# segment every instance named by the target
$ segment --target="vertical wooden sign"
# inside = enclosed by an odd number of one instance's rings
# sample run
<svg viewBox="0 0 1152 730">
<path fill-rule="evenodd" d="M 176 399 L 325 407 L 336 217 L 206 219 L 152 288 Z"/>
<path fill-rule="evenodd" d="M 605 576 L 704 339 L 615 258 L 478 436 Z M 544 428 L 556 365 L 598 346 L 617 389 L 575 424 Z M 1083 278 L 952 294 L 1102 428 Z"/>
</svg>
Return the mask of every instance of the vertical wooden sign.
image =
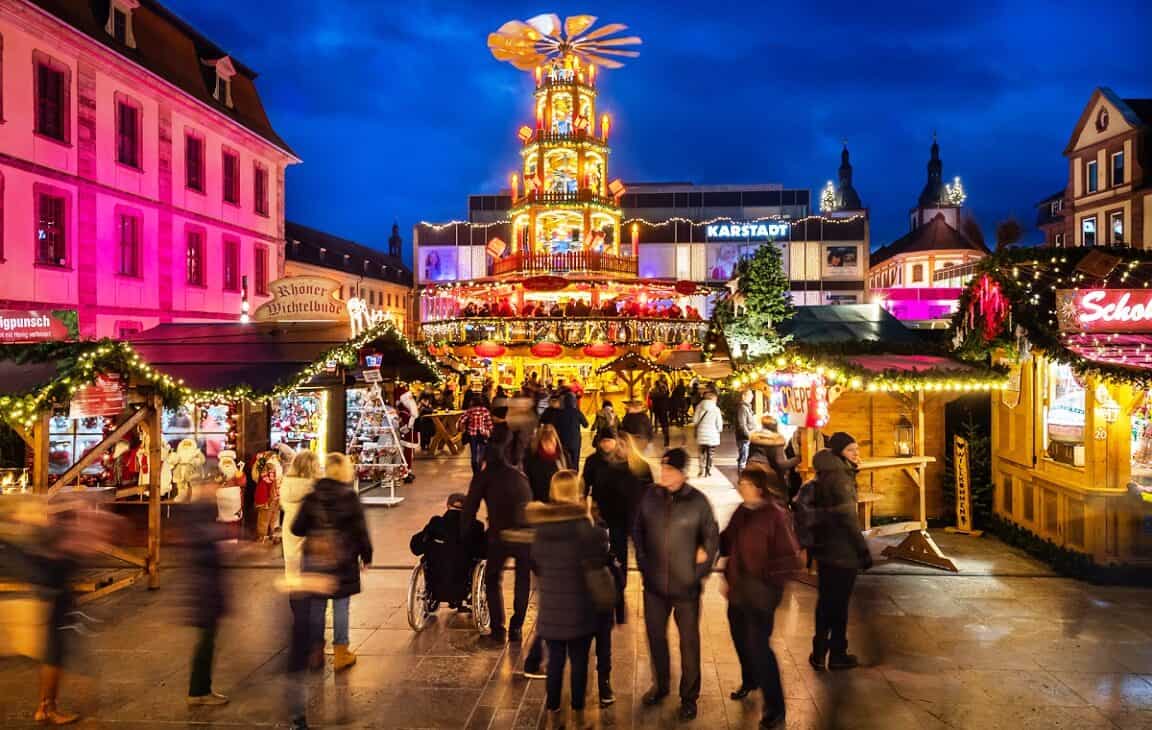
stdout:
<svg viewBox="0 0 1152 730">
<path fill-rule="evenodd" d="M 953 465 L 955 480 L 956 508 L 957 526 L 946 528 L 946 532 L 977 536 L 983 532 L 973 529 L 972 512 L 970 462 L 969 443 L 962 437 L 956 434 L 953 445 Z"/>
</svg>

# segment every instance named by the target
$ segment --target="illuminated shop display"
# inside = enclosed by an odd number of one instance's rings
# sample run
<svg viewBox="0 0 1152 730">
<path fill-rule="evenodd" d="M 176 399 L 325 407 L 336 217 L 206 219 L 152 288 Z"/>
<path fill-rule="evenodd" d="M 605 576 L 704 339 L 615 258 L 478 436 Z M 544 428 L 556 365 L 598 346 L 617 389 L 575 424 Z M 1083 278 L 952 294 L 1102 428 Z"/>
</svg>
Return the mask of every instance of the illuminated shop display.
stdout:
<svg viewBox="0 0 1152 730">
<path fill-rule="evenodd" d="M 227 403 L 188 405 L 172 409 L 164 409 L 162 427 L 164 439 L 169 447 L 175 449 L 184 438 L 192 438 L 210 464 L 214 464 L 221 451 L 236 448 L 235 412 L 234 405 Z"/>
<path fill-rule="evenodd" d="M 272 401 L 270 433 L 270 443 L 273 447 L 280 443 L 285 443 L 294 450 L 309 449 L 321 454 L 326 453 L 326 437 L 328 418 L 328 392 L 324 390 L 295 392 L 277 398 Z"/>
<path fill-rule="evenodd" d="M 385 404 L 379 385 L 366 388 L 349 389 L 346 394 L 346 447 L 348 456 L 353 460 L 361 491 L 379 485 L 394 487 L 409 473 L 409 465 L 405 462 L 396 409 Z"/>
<path fill-rule="evenodd" d="M 49 424 L 49 475 L 58 475 L 63 473 L 96 446 L 114 427 L 114 419 L 98 416 L 73 419 L 58 414 L 51 418 Z M 83 470 L 83 476 L 90 480 L 99 478 L 104 472 L 104 465 L 99 460 Z"/>
</svg>

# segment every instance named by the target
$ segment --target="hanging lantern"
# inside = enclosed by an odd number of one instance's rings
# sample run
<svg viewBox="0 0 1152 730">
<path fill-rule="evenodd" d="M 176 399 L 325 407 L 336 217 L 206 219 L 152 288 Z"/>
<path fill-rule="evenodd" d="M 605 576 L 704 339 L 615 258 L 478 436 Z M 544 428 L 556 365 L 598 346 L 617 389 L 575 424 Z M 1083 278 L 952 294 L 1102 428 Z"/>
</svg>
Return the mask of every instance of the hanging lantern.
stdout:
<svg viewBox="0 0 1152 730">
<path fill-rule="evenodd" d="M 667 346 L 662 342 L 655 342 L 648 346 L 649 352 L 651 357 L 656 358 L 665 350 Z"/>
<path fill-rule="evenodd" d="M 694 349 L 693 344 L 688 341 L 684 341 L 678 345 L 677 350 L 682 351 L 690 351 Z"/>
<path fill-rule="evenodd" d="M 563 352 L 563 348 L 559 343 L 548 341 L 543 341 L 535 344 L 530 348 L 530 352 L 534 356 L 542 358 L 553 358 L 558 356 Z"/>
<path fill-rule="evenodd" d="M 582 349 L 585 356 L 596 358 L 605 358 L 614 356 L 616 351 L 615 346 L 607 342 L 597 342 L 586 346 Z"/>
<path fill-rule="evenodd" d="M 477 344 L 474 348 L 475 354 L 479 357 L 493 359 L 503 356 L 506 351 L 506 347 L 498 343 L 491 341 L 485 341 Z"/>
<path fill-rule="evenodd" d="M 695 282 L 684 280 L 678 280 L 675 284 L 675 291 L 679 294 L 686 296 L 695 294 L 697 290 L 697 286 Z"/>
<path fill-rule="evenodd" d="M 907 417 L 902 415 L 897 422 L 895 429 L 895 439 L 896 455 L 900 457 L 908 457 L 913 455 L 915 434 L 915 427 Z"/>
</svg>

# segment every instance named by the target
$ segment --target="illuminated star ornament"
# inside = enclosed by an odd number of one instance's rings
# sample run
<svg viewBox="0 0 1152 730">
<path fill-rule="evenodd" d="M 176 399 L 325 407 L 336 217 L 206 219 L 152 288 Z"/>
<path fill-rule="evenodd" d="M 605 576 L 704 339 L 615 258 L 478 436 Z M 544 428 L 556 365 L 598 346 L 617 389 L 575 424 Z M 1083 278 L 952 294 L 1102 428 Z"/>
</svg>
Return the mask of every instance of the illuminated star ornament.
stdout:
<svg viewBox="0 0 1152 730">
<path fill-rule="evenodd" d="M 524 21 L 513 20 L 506 23 L 488 37 L 488 45 L 494 57 L 510 63 L 520 70 L 531 71 L 550 59 L 570 57 L 605 68 L 621 68 L 624 64 L 617 58 L 636 58 L 640 52 L 628 48 L 643 43 L 638 36 L 616 36 L 628 27 L 622 24 L 608 24 L 593 30 L 597 17 L 588 15 L 571 16 L 562 21 L 557 14 L 542 14 Z"/>
</svg>

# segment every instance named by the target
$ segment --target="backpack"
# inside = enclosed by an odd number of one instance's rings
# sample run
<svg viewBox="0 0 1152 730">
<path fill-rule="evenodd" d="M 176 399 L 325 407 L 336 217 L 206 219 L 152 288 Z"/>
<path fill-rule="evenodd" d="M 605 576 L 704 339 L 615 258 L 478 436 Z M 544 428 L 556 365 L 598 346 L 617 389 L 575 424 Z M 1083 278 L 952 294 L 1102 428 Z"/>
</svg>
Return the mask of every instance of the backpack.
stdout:
<svg viewBox="0 0 1152 730">
<path fill-rule="evenodd" d="M 811 549 L 815 544 L 815 533 L 818 511 L 816 505 L 816 483 L 814 479 L 806 482 L 801 486 L 791 503 L 796 538 L 802 548 Z"/>
</svg>

